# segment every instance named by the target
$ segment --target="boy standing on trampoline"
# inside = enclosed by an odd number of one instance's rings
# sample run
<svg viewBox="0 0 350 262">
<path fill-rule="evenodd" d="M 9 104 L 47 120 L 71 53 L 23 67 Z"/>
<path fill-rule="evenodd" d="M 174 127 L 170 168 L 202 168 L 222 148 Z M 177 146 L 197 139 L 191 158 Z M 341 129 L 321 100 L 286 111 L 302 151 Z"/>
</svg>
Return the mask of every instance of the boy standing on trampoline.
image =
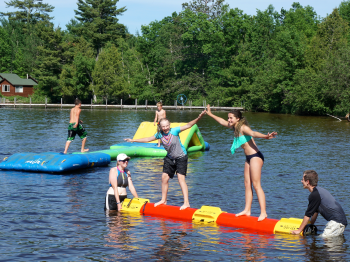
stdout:
<svg viewBox="0 0 350 262">
<path fill-rule="evenodd" d="M 83 121 L 80 120 L 81 107 L 81 103 L 82 103 L 79 99 L 75 99 L 75 107 L 72 108 L 70 112 L 70 122 L 68 128 L 68 134 L 67 141 L 65 147 L 64 154 L 66 154 L 70 145 L 70 144 L 75 138 L 76 134 L 80 135 L 79 136 L 82 140 L 82 145 L 81 152 L 86 152 L 90 149 L 85 149 L 85 145 L 87 137 L 87 133 L 82 125 Z"/>
<path fill-rule="evenodd" d="M 188 188 L 185 179 L 187 171 L 187 167 L 188 159 L 187 152 L 180 140 L 179 133 L 185 130 L 190 128 L 199 121 L 206 112 L 207 111 L 203 111 L 197 118 L 191 121 L 185 125 L 176 127 L 174 128 L 170 128 L 170 123 L 166 118 L 162 118 L 158 126 L 158 132 L 153 136 L 145 138 L 137 139 L 125 139 L 125 141 L 130 142 L 140 142 L 145 143 L 153 141 L 157 139 L 161 139 L 163 143 L 164 147 L 167 152 L 167 155 L 164 159 L 163 171 L 162 176 L 162 197 L 161 201 L 157 202 L 154 206 L 156 206 L 167 203 L 167 195 L 169 184 L 169 178 L 173 178 L 176 172 L 177 173 L 178 179 L 184 198 L 184 203 L 181 207 L 180 210 L 190 207 L 188 195 Z"/>
<path fill-rule="evenodd" d="M 162 110 L 162 102 L 159 102 L 155 105 L 157 105 L 157 109 L 155 113 L 154 126 L 155 126 L 157 122 L 157 125 L 159 125 L 159 121 L 164 118 L 166 118 L 166 112 L 163 108 Z M 158 145 L 156 146 L 160 147 L 161 139 L 158 139 Z"/>
</svg>

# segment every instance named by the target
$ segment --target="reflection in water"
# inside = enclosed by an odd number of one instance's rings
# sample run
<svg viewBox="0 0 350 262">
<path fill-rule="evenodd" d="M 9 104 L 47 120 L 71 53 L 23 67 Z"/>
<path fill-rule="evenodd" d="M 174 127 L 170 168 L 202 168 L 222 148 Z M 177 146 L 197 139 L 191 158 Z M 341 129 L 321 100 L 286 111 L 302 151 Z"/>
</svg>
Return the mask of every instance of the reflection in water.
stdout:
<svg viewBox="0 0 350 262">
<path fill-rule="evenodd" d="M 138 239 L 134 239 L 132 233 L 132 229 L 142 223 L 142 216 L 137 213 L 126 213 L 120 212 L 113 210 L 112 211 L 106 210 L 106 224 L 109 230 L 108 234 L 105 235 L 106 244 L 105 245 L 106 247 L 110 247 L 115 249 L 115 253 L 111 256 L 116 259 L 126 259 L 130 257 L 126 251 L 132 251 L 130 250 L 140 249 L 140 246 L 136 246 L 135 243 L 138 242 Z"/>
<path fill-rule="evenodd" d="M 169 227 L 168 222 L 164 220 L 160 220 L 160 225 L 158 229 L 160 231 L 158 233 L 163 243 L 158 245 L 152 258 L 153 259 L 159 259 L 162 261 L 179 261 L 186 253 L 190 251 L 190 247 L 191 243 L 188 238 L 186 240 L 187 235 L 187 231 L 192 228 L 188 223 L 183 223 L 181 226 L 174 228 Z"/>
<path fill-rule="evenodd" d="M 238 252 L 232 255 L 239 257 L 245 261 L 265 261 L 267 257 L 264 252 L 267 249 L 271 248 L 273 241 L 273 235 L 267 234 L 262 235 L 251 231 L 241 229 L 233 230 L 226 229 L 222 232 L 229 232 L 234 233 L 235 237 L 234 238 L 224 239 L 221 240 L 221 244 L 228 244 L 232 247 L 238 248 L 236 249 L 238 250 L 242 248 L 243 252 Z M 226 235 L 221 235 L 224 236 Z"/>
<path fill-rule="evenodd" d="M 342 235 L 335 237 L 327 238 L 323 238 L 318 236 L 314 236 L 310 239 L 306 238 L 303 239 L 303 243 L 305 246 L 305 252 L 310 261 L 348 261 L 347 255 L 346 251 L 348 250 L 348 246 L 345 242 L 345 237 Z"/>
</svg>

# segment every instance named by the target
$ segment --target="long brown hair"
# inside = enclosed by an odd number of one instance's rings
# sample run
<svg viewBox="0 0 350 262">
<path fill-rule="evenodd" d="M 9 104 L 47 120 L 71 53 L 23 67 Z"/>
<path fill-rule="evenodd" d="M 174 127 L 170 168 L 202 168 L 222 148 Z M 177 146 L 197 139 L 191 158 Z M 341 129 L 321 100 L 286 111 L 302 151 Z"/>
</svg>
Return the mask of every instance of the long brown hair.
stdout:
<svg viewBox="0 0 350 262">
<path fill-rule="evenodd" d="M 242 114 L 240 110 L 234 109 L 229 112 L 229 114 L 233 114 L 235 117 L 239 119 L 239 121 L 234 129 L 234 135 L 235 137 L 239 137 L 240 135 L 240 131 L 242 126 L 244 125 L 249 126 L 249 125 L 246 119 Z"/>
<path fill-rule="evenodd" d="M 160 133 L 162 132 L 160 125 L 161 125 L 161 122 L 166 121 L 168 121 L 170 126 L 170 121 L 166 118 L 163 118 L 159 120 L 159 124 L 157 126 L 157 132 Z"/>
</svg>

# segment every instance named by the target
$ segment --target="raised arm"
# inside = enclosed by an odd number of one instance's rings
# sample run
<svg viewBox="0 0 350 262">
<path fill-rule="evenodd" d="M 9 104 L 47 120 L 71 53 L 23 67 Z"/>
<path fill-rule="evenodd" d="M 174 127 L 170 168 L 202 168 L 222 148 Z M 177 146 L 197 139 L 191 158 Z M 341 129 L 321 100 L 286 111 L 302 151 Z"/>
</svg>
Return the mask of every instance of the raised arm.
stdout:
<svg viewBox="0 0 350 262">
<path fill-rule="evenodd" d="M 128 138 L 124 139 L 125 141 L 130 142 L 138 142 L 145 143 L 150 142 L 156 140 L 155 136 L 151 136 L 151 137 L 136 139 L 132 139 Z"/>
<path fill-rule="evenodd" d="M 267 133 L 269 134 L 265 135 L 261 133 L 251 130 L 251 128 L 245 125 L 244 124 L 241 128 L 241 132 L 242 134 L 251 136 L 255 138 L 259 138 L 270 139 L 275 138 L 277 134 L 277 132 Z"/>
<path fill-rule="evenodd" d="M 201 112 L 197 118 L 191 121 L 185 125 L 180 127 L 180 132 L 192 127 L 195 124 L 201 119 L 204 114 L 206 114 L 206 111 L 205 110 Z"/>
<path fill-rule="evenodd" d="M 130 171 L 127 172 L 128 178 L 128 183 L 129 189 L 132 194 L 135 198 L 138 198 L 138 196 L 135 188 L 133 184 L 131 176 Z"/>
<path fill-rule="evenodd" d="M 208 103 L 207 108 L 207 115 L 211 117 L 215 120 L 220 124 L 223 126 L 227 127 L 229 128 L 233 128 L 231 127 L 230 127 L 228 121 L 227 121 L 222 118 L 215 115 L 211 112 L 210 106 Z"/>
</svg>

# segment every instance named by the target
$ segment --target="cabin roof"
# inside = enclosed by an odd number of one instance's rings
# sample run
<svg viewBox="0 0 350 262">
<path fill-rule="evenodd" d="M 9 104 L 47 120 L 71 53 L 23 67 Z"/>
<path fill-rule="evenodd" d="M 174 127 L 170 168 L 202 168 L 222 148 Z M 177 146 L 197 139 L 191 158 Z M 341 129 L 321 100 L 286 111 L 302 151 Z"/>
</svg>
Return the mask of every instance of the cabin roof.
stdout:
<svg viewBox="0 0 350 262">
<path fill-rule="evenodd" d="M 31 86 L 38 85 L 34 80 L 30 79 L 24 79 L 20 78 L 17 74 L 1 73 L 0 74 L 0 82 L 1 82 L 5 79 L 13 85 L 19 86 L 17 85 L 26 86 Z"/>
</svg>

